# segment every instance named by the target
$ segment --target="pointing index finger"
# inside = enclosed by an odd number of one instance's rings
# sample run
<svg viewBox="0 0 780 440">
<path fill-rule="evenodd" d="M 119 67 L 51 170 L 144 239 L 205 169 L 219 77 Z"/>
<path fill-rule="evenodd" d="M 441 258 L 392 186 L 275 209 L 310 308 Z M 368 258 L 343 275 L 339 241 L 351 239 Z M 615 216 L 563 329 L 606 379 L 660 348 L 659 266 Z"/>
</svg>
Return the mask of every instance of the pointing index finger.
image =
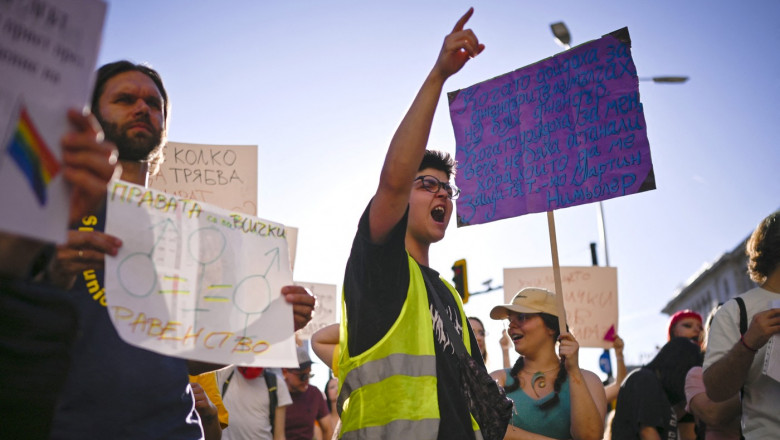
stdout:
<svg viewBox="0 0 780 440">
<path fill-rule="evenodd" d="M 471 7 L 458 21 L 453 29 L 453 32 L 457 32 L 462 31 L 465 25 L 472 15 L 474 11 L 473 7 Z"/>
</svg>

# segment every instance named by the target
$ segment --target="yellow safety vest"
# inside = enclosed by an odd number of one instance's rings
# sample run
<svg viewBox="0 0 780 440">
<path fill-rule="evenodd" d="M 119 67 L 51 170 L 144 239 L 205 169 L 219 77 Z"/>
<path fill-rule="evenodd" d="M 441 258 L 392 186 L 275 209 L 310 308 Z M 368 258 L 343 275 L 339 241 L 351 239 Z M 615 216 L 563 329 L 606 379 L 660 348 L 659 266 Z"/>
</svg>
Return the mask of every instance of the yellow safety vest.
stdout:
<svg viewBox="0 0 780 440">
<path fill-rule="evenodd" d="M 350 356 L 348 348 L 347 316 L 342 294 L 342 320 L 340 330 L 340 345 L 339 368 L 340 373 L 338 406 L 341 418 L 341 427 L 339 438 L 347 440 L 426 439 L 436 440 L 440 421 L 437 390 L 436 363 L 432 321 L 426 287 L 418 264 L 408 255 L 410 281 L 407 296 L 398 318 L 381 340 L 368 350 L 354 357 Z M 460 297 L 454 288 L 442 280 L 451 292 L 459 308 L 462 322 L 466 322 Z M 468 326 L 463 326 L 463 338 L 467 351 L 471 352 Z M 471 420 L 477 440 L 482 439 L 478 425 L 472 415 Z"/>
</svg>

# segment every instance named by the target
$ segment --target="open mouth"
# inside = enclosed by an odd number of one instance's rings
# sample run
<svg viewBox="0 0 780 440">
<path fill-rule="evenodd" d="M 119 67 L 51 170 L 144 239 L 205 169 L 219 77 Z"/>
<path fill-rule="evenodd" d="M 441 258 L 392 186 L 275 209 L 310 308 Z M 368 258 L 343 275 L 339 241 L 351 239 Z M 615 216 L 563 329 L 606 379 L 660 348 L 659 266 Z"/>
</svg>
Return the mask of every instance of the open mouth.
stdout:
<svg viewBox="0 0 780 440">
<path fill-rule="evenodd" d="M 434 208 L 433 208 L 431 212 L 431 215 L 434 221 L 441 223 L 444 222 L 445 214 L 445 210 L 443 206 L 438 206 Z"/>
<path fill-rule="evenodd" d="M 517 341 L 523 338 L 523 335 L 519 334 L 512 334 L 510 336 L 513 341 Z"/>
</svg>

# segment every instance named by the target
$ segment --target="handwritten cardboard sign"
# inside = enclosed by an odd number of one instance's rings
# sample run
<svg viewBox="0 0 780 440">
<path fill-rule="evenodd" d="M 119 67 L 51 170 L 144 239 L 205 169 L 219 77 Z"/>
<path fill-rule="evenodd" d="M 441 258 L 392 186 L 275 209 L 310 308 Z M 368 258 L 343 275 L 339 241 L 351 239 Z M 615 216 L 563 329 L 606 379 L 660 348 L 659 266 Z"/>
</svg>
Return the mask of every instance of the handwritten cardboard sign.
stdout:
<svg viewBox="0 0 780 440">
<path fill-rule="evenodd" d="M 297 332 L 298 336 L 302 339 L 307 340 L 317 331 L 324 327 L 337 322 L 336 318 L 337 302 L 337 285 L 307 282 L 300 282 L 296 281 L 295 284 L 306 287 L 313 293 L 317 300 L 312 320 L 302 329 Z"/>
<path fill-rule="evenodd" d="M 566 316 L 570 331 L 582 347 L 592 347 L 611 348 L 611 342 L 604 339 L 616 334 L 618 326 L 618 306 L 617 269 L 613 267 L 584 266 L 586 267 L 560 267 L 563 295 L 566 306 Z M 508 305 L 517 292 L 525 287 L 539 287 L 555 292 L 553 269 L 549 267 L 537 268 L 504 268 L 504 299 Z"/>
<path fill-rule="evenodd" d="M 625 28 L 529 66 L 448 94 L 456 144 L 457 173 L 455 182 L 463 191 L 456 204 L 458 226 L 479 224 L 536 212 L 542 212 L 594 202 L 654 189 L 655 183 L 644 116 L 639 96 L 637 72 L 631 56 L 629 31 Z"/>
<path fill-rule="evenodd" d="M 168 355 L 217 363 L 229 363 L 270 367 L 297 366 L 293 330 L 292 308 L 281 296 L 281 286 L 292 284 L 285 230 L 283 225 L 124 182 L 116 181 L 109 185 L 106 233 L 123 238 L 123 244 L 117 257 L 106 257 L 105 288 L 109 314 L 120 336 L 128 343 Z"/>
<path fill-rule="evenodd" d="M 90 93 L 106 8 L 105 2 L 97 0 L 9 0 L 0 2 L 0 188 L 0 206 L 6 207 L 0 217 L 0 230 L 50 241 L 64 242 L 66 238 L 69 207 L 68 189 L 62 175 L 60 139 L 68 128 L 66 113 L 68 108 L 82 109 L 86 104 Z"/>
<path fill-rule="evenodd" d="M 225 209 L 257 216 L 257 163 L 258 157 L 257 146 L 241 145 L 212 145 L 172 142 L 168 142 L 165 148 L 165 160 L 158 174 L 150 179 L 150 187 L 183 198 L 204 202 L 219 206 Z"/>
</svg>

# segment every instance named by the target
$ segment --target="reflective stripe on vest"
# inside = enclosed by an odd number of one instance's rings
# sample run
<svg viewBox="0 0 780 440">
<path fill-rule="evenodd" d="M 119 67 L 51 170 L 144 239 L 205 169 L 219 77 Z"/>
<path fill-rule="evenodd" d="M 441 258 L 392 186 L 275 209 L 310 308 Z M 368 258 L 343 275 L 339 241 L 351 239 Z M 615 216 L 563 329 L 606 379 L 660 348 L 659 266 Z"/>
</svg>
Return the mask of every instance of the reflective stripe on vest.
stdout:
<svg viewBox="0 0 780 440">
<path fill-rule="evenodd" d="M 352 431 L 343 434 L 342 439 L 347 440 L 384 440 L 388 439 L 427 440 L 436 440 L 438 432 L 439 418 L 419 421 L 395 420 L 383 426 L 371 427 L 364 428 L 358 431 Z M 480 436 L 477 440 L 482 440 Z"/>
<path fill-rule="evenodd" d="M 401 353 L 394 353 L 384 358 L 370 361 L 349 371 L 343 382 L 338 398 L 338 403 L 337 407 L 341 408 L 346 400 L 354 390 L 366 386 L 376 384 L 393 375 L 400 375 L 414 377 L 429 376 L 436 377 L 436 370 L 435 355 L 417 356 Z"/>
</svg>

